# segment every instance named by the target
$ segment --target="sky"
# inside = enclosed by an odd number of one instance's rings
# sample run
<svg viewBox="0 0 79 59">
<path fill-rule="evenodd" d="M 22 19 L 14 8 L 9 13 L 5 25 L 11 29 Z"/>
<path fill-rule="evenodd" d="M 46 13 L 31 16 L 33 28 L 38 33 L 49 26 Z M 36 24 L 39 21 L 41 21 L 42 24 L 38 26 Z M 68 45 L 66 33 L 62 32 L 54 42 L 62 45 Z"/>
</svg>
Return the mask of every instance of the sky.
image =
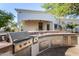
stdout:
<svg viewBox="0 0 79 59">
<path fill-rule="evenodd" d="M 40 11 L 45 10 L 41 7 L 42 5 L 42 3 L 0 3 L 0 9 L 3 10 L 13 13 L 15 17 L 14 19 L 17 23 L 17 11 L 16 13 L 15 8 L 23 9 L 27 9 L 30 10 L 28 9 L 33 10 L 39 10 Z"/>
</svg>

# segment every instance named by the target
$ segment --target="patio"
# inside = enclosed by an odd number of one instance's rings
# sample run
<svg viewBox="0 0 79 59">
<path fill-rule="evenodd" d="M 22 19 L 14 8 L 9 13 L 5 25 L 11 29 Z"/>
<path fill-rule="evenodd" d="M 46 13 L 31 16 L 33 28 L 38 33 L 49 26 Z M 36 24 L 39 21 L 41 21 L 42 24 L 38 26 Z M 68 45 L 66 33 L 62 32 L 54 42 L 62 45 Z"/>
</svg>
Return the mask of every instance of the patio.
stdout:
<svg viewBox="0 0 79 59">
<path fill-rule="evenodd" d="M 69 47 L 70 49 L 70 46 L 65 47 L 64 45 L 63 47 L 59 47 L 53 48 L 48 49 L 41 53 L 36 56 L 65 56 L 65 52 L 66 52 Z"/>
<path fill-rule="evenodd" d="M 15 56 L 13 55 L 18 56 L 37 56 L 35 55 L 40 56 L 66 56 L 64 55 L 68 56 L 67 55 L 69 56 L 73 54 L 77 55 L 75 54 L 79 55 L 79 51 L 77 54 L 77 52 L 79 49 L 73 48 L 76 47 L 74 46 L 79 47 L 79 39 L 78 41 L 79 37 L 79 34 L 75 33 L 67 33 L 63 32 L 65 33 L 61 32 L 61 34 L 59 31 L 54 33 L 51 31 L 45 32 L 47 31 L 43 32 L 32 32 L 34 33 L 23 32 L 7 33 L 8 36 L 9 34 L 8 38 L 11 39 L 9 40 L 13 42 L 11 46 L 15 46 L 10 48 L 13 48 L 11 49 L 10 49 L 6 52 L 1 53 L 2 52 L 0 52 L 1 54 L 2 55 L 11 55 Z M 33 38 L 29 38 L 29 41 L 26 36 L 30 37 L 28 35 L 30 34 L 31 37 L 33 37 Z M 1 37 L 2 41 L 4 39 L 2 35 Z M 5 48 L 3 46 L 2 44 L 2 46 L 5 51 Z M 5 33 L 4 38 L 6 35 Z M 1 42 L 1 43 L 5 44 L 2 42 Z M 72 46 L 74 47 L 71 47 Z M 3 50 L 0 50 L 1 51 Z"/>
</svg>

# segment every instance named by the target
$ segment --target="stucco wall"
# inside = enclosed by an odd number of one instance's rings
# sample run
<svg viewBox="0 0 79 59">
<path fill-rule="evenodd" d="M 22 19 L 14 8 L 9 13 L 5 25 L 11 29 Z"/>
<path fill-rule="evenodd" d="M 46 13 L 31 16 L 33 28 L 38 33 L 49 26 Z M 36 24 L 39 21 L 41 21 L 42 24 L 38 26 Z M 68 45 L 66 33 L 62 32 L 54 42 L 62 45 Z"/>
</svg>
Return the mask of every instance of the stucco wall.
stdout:
<svg viewBox="0 0 79 59">
<path fill-rule="evenodd" d="M 40 21 L 24 21 L 23 30 L 26 31 L 39 31 L 39 25 L 38 25 Z M 46 21 L 42 21 L 43 23 L 43 30 L 47 30 L 47 24 L 50 24 L 50 30 L 53 30 L 53 26 L 52 28 L 53 25 L 54 24 Z"/>
<path fill-rule="evenodd" d="M 57 35 L 59 36 L 55 35 L 57 36 L 47 36 L 39 38 L 39 42 L 46 41 L 46 40 L 50 40 L 51 45 L 52 47 L 55 46 L 56 48 L 57 44 L 59 46 L 73 46 L 77 45 L 77 36 L 73 35 L 65 35 L 67 36 L 63 35 Z"/>
<path fill-rule="evenodd" d="M 39 20 L 51 21 L 55 21 L 56 20 L 54 16 L 51 14 L 44 12 L 34 11 L 36 12 L 32 11 L 26 11 L 28 10 L 24 11 L 21 11 L 17 12 L 18 21 L 27 20 L 36 20 L 34 19 Z"/>
<path fill-rule="evenodd" d="M 40 21 L 41 20 L 41 21 L 49 21 L 50 22 L 56 23 L 57 21 L 53 14 L 53 15 L 44 11 L 28 10 L 27 9 L 15 9 L 17 11 L 17 17 L 18 19 L 17 22 L 18 22 L 19 27 L 21 31 L 21 26 L 20 26 L 21 24 L 20 23 L 22 21 L 26 20 L 27 21 L 29 20 L 30 21 L 30 20 L 33 20 L 34 21 L 34 20 Z M 28 26 L 29 24 L 26 24 L 27 26 L 26 27 L 27 27 L 27 30 L 29 30 L 30 29 L 30 31 L 33 31 L 39 29 L 37 28 L 37 24 L 35 23 L 36 25 L 33 24 L 34 23 L 30 24 L 30 26 L 31 28 L 29 28 L 29 26 Z M 54 27 L 52 23 L 52 26 L 51 26 L 51 31 Z M 26 29 L 25 26 L 24 29 Z M 44 28 L 45 29 L 46 26 Z M 33 25 L 31 26 L 31 25 Z M 31 29 L 32 28 L 32 29 Z"/>
<path fill-rule="evenodd" d="M 63 36 L 45 36 L 47 37 L 42 37 L 39 39 L 39 43 L 40 42 L 44 41 L 49 40 L 49 45 L 50 43 L 52 48 L 53 47 L 57 45 L 59 46 L 63 46 L 64 44 Z"/>
<path fill-rule="evenodd" d="M 26 21 L 24 25 L 23 26 L 23 30 L 26 31 L 34 31 L 38 29 L 37 27 L 38 23 L 34 21 Z"/>
</svg>

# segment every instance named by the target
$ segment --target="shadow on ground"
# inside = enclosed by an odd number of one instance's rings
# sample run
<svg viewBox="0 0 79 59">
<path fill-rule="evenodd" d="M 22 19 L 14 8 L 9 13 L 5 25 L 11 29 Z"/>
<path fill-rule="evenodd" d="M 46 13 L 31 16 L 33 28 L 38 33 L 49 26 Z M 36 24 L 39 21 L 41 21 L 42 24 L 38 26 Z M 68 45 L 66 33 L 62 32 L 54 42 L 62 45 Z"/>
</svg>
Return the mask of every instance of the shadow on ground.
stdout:
<svg viewBox="0 0 79 59">
<path fill-rule="evenodd" d="M 58 47 L 56 48 L 51 48 L 47 50 L 46 50 L 43 52 L 37 55 L 38 56 L 65 56 L 65 52 L 66 52 L 68 48 L 71 48 L 69 47 Z"/>
</svg>

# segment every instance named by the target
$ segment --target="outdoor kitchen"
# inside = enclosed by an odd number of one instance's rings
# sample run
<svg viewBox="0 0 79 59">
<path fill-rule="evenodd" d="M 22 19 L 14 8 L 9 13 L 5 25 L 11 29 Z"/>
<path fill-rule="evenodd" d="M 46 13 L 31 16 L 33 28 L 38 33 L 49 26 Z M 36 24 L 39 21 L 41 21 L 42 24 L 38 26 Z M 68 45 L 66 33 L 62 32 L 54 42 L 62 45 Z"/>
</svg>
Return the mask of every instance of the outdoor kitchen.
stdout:
<svg viewBox="0 0 79 59">
<path fill-rule="evenodd" d="M 35 56 L 47 50 L 47 49 L 60 47 L 64 47 L 65 45 L 65 47 L 70 46 L 75 46 L 79 44 L 78 40 L 79 38 L 78 39 L 78 34 L 74 33 L 43 33 L 35 34 L 31 34 L 28 32 L 11 32 L 9 33 L 0 33 L 0 55 L 5 56 Z"/>
<path fill-rule="evenodd" d="M 12 49 L 13 51 L 12 47 L 12 44 L 10 38 L 9 40 L 9 35 L 6 33 L 0 33 L 0 55 L 9 55 L 7 56 L 12 55 Z"/>
</svg>

